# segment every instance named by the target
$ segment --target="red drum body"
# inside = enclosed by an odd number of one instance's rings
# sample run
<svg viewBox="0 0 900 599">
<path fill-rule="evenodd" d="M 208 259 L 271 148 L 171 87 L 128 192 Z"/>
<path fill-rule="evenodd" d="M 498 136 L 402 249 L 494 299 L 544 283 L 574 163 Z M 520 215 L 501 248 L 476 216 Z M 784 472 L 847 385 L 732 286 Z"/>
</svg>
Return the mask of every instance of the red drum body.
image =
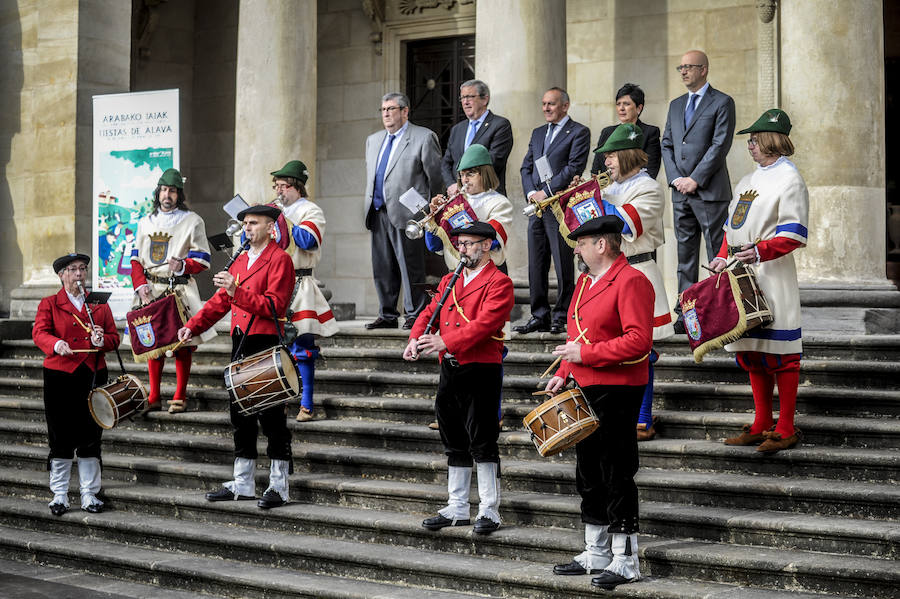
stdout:
<svg viewBox="0 0 900 599">
<path fill-rule="evenodd" d="M 573 446 L 596 430 L 600 424 L 580 389 L 575 388 L 561 393 L 545 401 L 524 418 L 525 429 L 531 433 L 531 438 L 539 454 L 543 457 L 549 457 Z"/>
<path fill-rule="evenodd" d="M 119 377 L 113 382 L 101 387 L 93 389 L 88 398 L 88 403 L 91 414 L 96 423 L 103 429 L 111 429 L 123 419 L 130 416 L 143 407 L 147 399 L 147 391 L 138 378 L 132 375 L 126 374 Z"/>
<path fill-rule="evenodd" d="M 250 415 L 272 406 L 286 403 L 300 395 L 300 381 L 291 354 L 280 345 L 231 363 L 224 371 L 225 384 L 239 412 L 244 415 Z"/>
</svg>

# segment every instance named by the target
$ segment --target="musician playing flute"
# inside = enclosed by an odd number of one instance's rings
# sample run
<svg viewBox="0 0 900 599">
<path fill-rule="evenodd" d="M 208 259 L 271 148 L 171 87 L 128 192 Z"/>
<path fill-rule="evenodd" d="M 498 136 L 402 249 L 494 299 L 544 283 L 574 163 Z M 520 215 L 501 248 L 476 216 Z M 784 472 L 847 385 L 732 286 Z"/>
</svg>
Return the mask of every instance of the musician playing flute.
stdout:
<svg viewBox="0 0 900 599">
<path fill-rule="evenodd" d="M 184 179 L 178 169 L 170 168 L 163 173 L 153 194 L 153 211 L 139 221 L 136 241 L 131 258 L 131 279 L 136 294 L 134 307 L 148 303 L 162 296 L 171 283 L 190 313 L 195 315 L 202 305 L 197 284 L 192 276 L 210 267 L 210 253 L 204 222 L 198 214 L 187 209 L 184 191 Z M 174 352 L 176 372 L 176 389 L 168 408 L 168 413 L 180 413 L 186 410 L 186 392 L 196 340 L 193 346 L 181 347 Z M 166 356 L 161 351 L 158 356 L 148 359 L 149 395 L 144 412 L 161 409 L 160 384 Z M 216 332 L 211 329 L 199 337 L 202 342 L 215 338 Z"/>
<path fill-rule="evenodd" d="M 49 484 L 53 497 L 49 505 L 52 515 L 60 516 L 69 510 L 68 491 L 73 459 L 77 456 L 82 510 L 92 513 L 101 513 L 104 504 L 97 496 L 101 488 L 101 428 L 93 419 L 86 401 L 94 385 L 106 384 L 108 378 L 104 352 L 114 350 L 119 344 L 120 338 L 109 306 L 105 304 L 86 306 L 83 286 L 90 258 L 85 254 L 72 253 L 54 260 L 53 267 L 62 284 L 62 289 L 54 295 L 42 299 L 38 307 L 33 330 L 33 340 L 46 356 L 43 362 L 44 402 L 48 433 L 49 454 L 48 458 Z"/>
<path fill-rule="evenodd" d="M 490 256 L 490 248 L 498 233 L 489 223 L 476 222 L 451 231 L 451 237 L 455 237 L 464 269 L 453 285 L 444 307 L 438 308 L 439 300 L 454 277 L 453 273 L 446 275 L 441 281 L 436 295 L 414 323 L 402 358 L 415 361 L 421 352 L 428 354 L 438 352 L 441 367 L 440 380 L 435 401 L 435 412 L 448 461 L 448 503 L 438 514 L 423 521 L 423 527 L 430 530 L 470 524 L 469 492 L 474 462 L 476 471 L 480 504 L 473 530 L 479 534 L 489 534 L 500 527 L 500 462 L 498 444 L 499 430 L 497 418 L 502 381 L 503 325 L 509 318 L 514 302 L 512 280 L 497 268 Z M 427 325 L 435 313 L 434 332 L 425 333 Z"/>
<path fill-rule="evenodd" d="M 218 290 L 178 333 L 179 339 L 186 342 L 211 327 L 230 311 L 231 315 L 232 362 L 278 345 L 279 337 L 276 324 L 281 327 L 294 285 L 293 263 L 289 255 L 275 243 L 275 222 L 282 211 L 272 205 L 257 205 L 245 209 L 238 214 L 249 249 L 238 256 L 230 268 L 214 275 L 213 282 Z M 255 499 L 256 439 L 259 425 L 268 441 L 267 454 L 270 459 L 269 485 L 258 503 L 259 508 L 267 509 L 283 505 L 289 501 L 288 475 L 292 469 L 291 434 L 287 427 L 283 405 L 277 403 L 254 414 L 242 415 L 234 402 L 229 402 L 235 451 L 233 480 L 225 482 L 223 488 L 205 495 L 208 501 L 249 500 Z M 271 305 L 281 322 L 276 323 L 273 317 Z"/>
<path fill-rule="evenodd" d="M 562 357 L 560 367 L 545 387 L 548 392 L 557 393 L 570 379 L 574 380 L 599 419 L 599 429 L 576 445 L 576 485 L 581 497 L 581 518 L 585 525 L 585 550 L 568 563 L 555 566 L 554 573 L 561 575 L 600 574 L 591 581 L 593 586 L 609 590 L 620 584 L 637 581 L 640 577 L 637 549 L 638 513 L 638 493 L 634 478 L 638 468 L 638 451 L 634 428 L 648 376 L 648 360 L 652 345 L 654 301 L 653 286 L 643 274 L 629 265 L 621 249 L 623 221 L 614 214 L 588 220 L 567 236 L 576 242 L 575 252 L 581 275 L 577 281 L 567 315 L 567 343 L 556 347 L 553 354 Z"/>
</svg>

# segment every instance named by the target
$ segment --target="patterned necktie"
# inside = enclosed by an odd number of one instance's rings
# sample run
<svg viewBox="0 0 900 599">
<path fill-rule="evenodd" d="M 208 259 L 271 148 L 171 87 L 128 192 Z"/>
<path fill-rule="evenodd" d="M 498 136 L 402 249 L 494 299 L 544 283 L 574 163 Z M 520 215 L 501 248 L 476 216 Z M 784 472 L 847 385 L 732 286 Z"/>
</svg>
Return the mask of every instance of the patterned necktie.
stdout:
<svg viewBox="0 0 900 599">
<path fill-rule="evenodd" d="M 470 126 L 466 137 L 464 149 L 468 149 L 472 142 L 474 138 L 476 132 L 478 128 L 478 122 L 470 122 Z"/>
<path fill-rule="evenodd" d="M 396 135 L 388 135 L 388 142 L 381 159 L 376 170 L 373 193 L 373 206 L 375 210 L 380 210 L 384 205 L 383 187 L 384 179 L 394 140 Z"/>
<path fill-rule="evenodd" d="M 550 123 L 548 129 L 547 133 L 545 137 L 544 147 L 544 151 L 545 155 L 549 146 L 553 139 L 554 129 L 557 125 L 557 123 Z"/>
<path fill-rule="evenodd" d="M 699 96 L 696 94 L 690 94 L 689 97 L 685 113 L 685 127 L 687 128 L 690 124 L 695 111 L 696 105 L 696 101 Z"/>
</svg>

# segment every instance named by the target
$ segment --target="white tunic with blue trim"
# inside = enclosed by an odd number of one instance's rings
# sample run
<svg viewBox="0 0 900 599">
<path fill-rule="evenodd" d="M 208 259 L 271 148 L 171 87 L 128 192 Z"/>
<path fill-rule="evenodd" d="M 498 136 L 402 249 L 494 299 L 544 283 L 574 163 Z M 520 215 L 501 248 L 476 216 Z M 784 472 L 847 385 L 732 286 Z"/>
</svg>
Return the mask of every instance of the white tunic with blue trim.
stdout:
<svg viewBox="0 0 900 599">
<path fill-rule="evenodd" d="M 782 156 L 773 164 L 767 167 L 758 167 L 738 183 L 729 207 L 729 216 L 724 228 L 728 244 L 734 246 L 780 237 L 792 239 L 806 246 L 809 203 L 808 192 L 804 181 L 793 163 Z M 800 299 L 795 262 L 792 252 L 772 260 L 762 262 L 752 268 L 756 273 L 758 283 L 770 306 L 774 319 L 771 325 L 750 330 L 745 337 L 724 347 L 729 351 L 752 351 L 776 354 L 796 354 L 802 352 Z"/>
</svg>

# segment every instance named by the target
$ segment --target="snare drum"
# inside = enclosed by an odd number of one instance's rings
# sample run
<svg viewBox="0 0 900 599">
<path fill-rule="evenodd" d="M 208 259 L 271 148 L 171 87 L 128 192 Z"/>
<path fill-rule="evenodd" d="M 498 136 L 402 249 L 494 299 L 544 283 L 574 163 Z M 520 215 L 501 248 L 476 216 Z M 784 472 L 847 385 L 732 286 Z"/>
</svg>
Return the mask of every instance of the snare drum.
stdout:
<svg viewBox="0 0 900 599">
<path fill-rule="evenodd" d="M 300 395 L 300 380 L 291 355 L 283 346 L 277 346 L 231 363 L 224 371 L 225 384 L 240 414 L 247 415 L 254 414 L 266 408 L 286 403 Z"/>
<path fill-rule="evenodd" d="M 139 379 L 132 375 L 126 374 L 118 377 L 115 381 L 104 386 L 93 389 L 88 398 L 89 409 L 94 420 L 102 429 L 110 429 L 117 425 L 121 420 L 133 414 L 142 408 L 147 399 L 147 391 Z"/>
<path fill-rule="evenodd" d="M 573 446 L 596 430 L 600 423 L 580 389 L 576 388 L 561 393 L 545 401 L 524 418 L 525 429 L 531 433 L 531 438 L 539 454 L 544 457 L 549 457 Z"/>
</svg>

